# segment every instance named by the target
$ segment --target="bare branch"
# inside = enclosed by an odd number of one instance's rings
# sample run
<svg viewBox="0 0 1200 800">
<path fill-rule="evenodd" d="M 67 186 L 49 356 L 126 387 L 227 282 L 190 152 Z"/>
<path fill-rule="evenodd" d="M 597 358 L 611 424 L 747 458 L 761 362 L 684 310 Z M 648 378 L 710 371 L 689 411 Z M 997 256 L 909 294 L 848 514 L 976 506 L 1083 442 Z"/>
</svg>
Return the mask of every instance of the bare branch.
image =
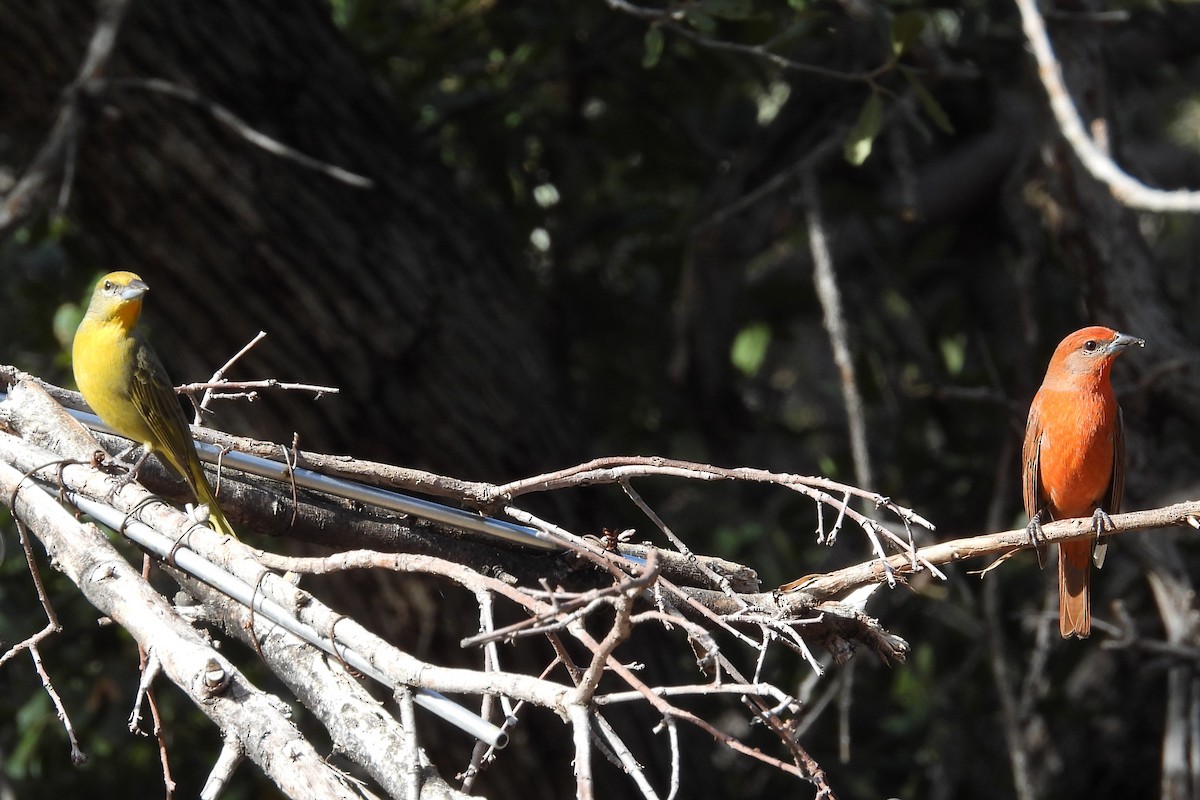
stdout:
<svg viewBox="0 0 1200 800">
<path fill-rule="evenodd" d="M 25 647 L 30 655 L 36 672 L 40 679 L 45 690 L 55 706 L 57 717 L 68 735 L 71 751 L 71 761 L 75 764 L 82 764 L 87 761 L 87 757 L 80 747 L 78 740 L 64 704 L 55 689 L 42 661 L 39 647 L 37 642 L 30 642 Z"/>
<path fill-rule="evenodd" d="M 661 713 L 689 722 L 707 733 L 730 748 L 750 757 L 773 766 L 785 772 L 803 777 L 803 773 L 795 766 L 771 757 L 743 743 L 734 737 L 719 730 L 703 719 L 690 712 L 675 707 L 653 693 L 629 668 L 617 661 L 611 659 L 609 663 L 612 671 L 641 694 Z M 576 635 L 588 647 L 594 651 L 601 646 L 583 630 Z"/>
<path fill-rule="evenodd" d="M 364 189 L 373 187 L 376 183 L 369 178 L 309 156 L 255 129 L 227 108 L 187 87 L 161 79 L 145 79 L 123 78 L 109 81 L 108 85 L 117 89 L 129 89 L 153 92 L 181 100 L 201 109 L 248 142 L 274 155 L 356 188 Z"/>
<path fill-rule="evenodd" d="M 805 216 L 813 265 L 813 279 L 823 311 L 824 325 L 829 336 L 835 364 L 838 369 L 847 417 L 856 481 L 861 487 L 870 487 L 874 483 L 868 445 L 864 407 L 855 376 L 853 360 L 848 341 L 848 333 L 834 266 L 824 225 L 818 183 L 812 169 L 802 172 L 801 183 Z"/>
<path fill-rule="evenodd" d="M 706 578 L 728 594 L 734 595 L 734 590 L 727 576 L 709 567 L 692 553 L 690 549 L 666 524 L 659 516 L 632 487 L 627 479 L 620 479 L 620 486 L 625 493 L 668 539 L 674 547 L 699 569 Z"/>
<path fill-rule="evenodd" d="M 1087 132 L 1084 124 L 1065 84 L 1061 67 L 1054 53 L 1047 34 L 1044 21 L 1037 7 L 1037 0 L 1016 0 L 1025 33 L 1038 66 L 1038 74 L 1049 98 L 1050 106 L 1063 137 L 1092 176 L 1108 186 L 1115 198 L 1128 207 L 1157 212 L 1182 212 L 1195 213 L 1200 211 L 1200 192 L 1184 190 L 1164 190 L 1148 187 L 1121 169 Z"/>
<path fill-rule="evenodd" d="M 407 686 L 397 687 L 396 696 L 400 710 L 404 749 L 404 767 L 400 770 L 405 790 L 400 796 L 416 800 L 420 794 L 420 759 L 417 738 L 415 707 L 411 688 Z"/>
<path fill-rule="evenodd" d="M 593 718 L 600 735 L 613 751 L 622 767 L 635 783 L 645 800 L 657 800 L 658 795 L 654 790 L 640 765 L 629 748 L 605 718 L 600 713 L 594 713 Z"/>
<path fill-rule="evenodd" d="M 912 510 L 896 504 L 883 495 L 819 476 L 805 476 L 789 473 L 777 473 L 748 467 L 726 468 L 712 465 L 658 457 L 618 457 L 601 458 L 555 472 L 524 479 L 495 487 L 495 495 L 500 498 L 512 498 L 531 492 L 540 492 L 580 486 L 616 483 L 623 479 L 654 476 L 677 477 L 706 481 L 744 481 L 776 484 L 802 493 L 835 508 L 844 505 L 830 493 L 847 493 L 865 500 L 898 516 L 902 521 L 932 530 L 935 526 Z M 857 521 L 863 517 L 851 516 Z"/>
<path fill-rule="evenodd" d="M 236 740 L 227 737 L 223 746 L 208 776 L 199 796 L 201 800 L 216 800 L 223 792 L 225 787 L 245 755 Z"/>
<path fill-rule="evenodd" d="M 201 425 L 203 421 L 202 414 L 208 410 L 212 399 L 245 399 L 251 402 L 258 398 L 257 389 L 272 388 L 313 392 L 318 400 L 323 394 L 337 394 L 340 390 L 334 387 L 297 383 L 282 382 L 275 379 L 267 379 L 231 382 L 223 378 L 226 372 L 255 346 L 266 337 L 266 333 L 260 330 L 251 340 L 216 370 L 208 381 L 183 385 L 174 388 L 176 392 L 191 397 L 196 408 L 193 425 Z M 195 394 L 203 392 L 202 399 L 195 403 Z"/>
<path fill-rule="evenodd" d="M 935 565 L 953 563 L 980 556 L 997 555 L 1033 548 L 1026 528 L 951 540 L 922 548 L 917 552 L 921 559 Z M 784 591 L 800 591 L 816 599 L 835 596 L 861 585 L 880 582 L 886 579 L 885 567 L 876 560 L 817 576 L 812 576 L 780 588 Z M 1187 525 L 1189 516 L 1200 514 L 1200 501 L 1192 501 L 1150 510 L 1111 515 L 1114 527 L 1105 533 L 1110 535 L 1139 530 Z M 1052 522 L 1043 526 L 1039 545 L 1095 536 L 1090 517 Z M 886 566 L 897 574 L 909 574 L 912 570 L 911 563 L 904 554 L 889 556 Z"/>
<path fill-rule="evenodd" d="M 260 330 L 253 338 L 214 372 L 207 385 L 202 390 L 204 394 L 197 408 L 194 423 L 198 425 L 202 423 L 201 414 L 206 410 L 213 397 L 213 385 L 222 383 L 226 372 L 239 360 L 261 341 L 266 337 L 266 333 Z M 176 391 L 181 393 L 188 392 L 190 388 L 177 388 Z M 191 389 L 190 391 L 197 391 L 197 389 Z"/>
<path fill-rule="evenodd" d="M 774 685 L 767 683 L 742 684 L 738 683 L 726 683 L 724 684 L 705 684 L 651 687 L 650 691 L 659 696 L 667 697 L 676 696 L 706 696 L 720 694 L 749 695 L 761 695 L 780 702 L 796 702 Z M 643 698 L 643 693 L 636 691 L 626 691 L 597 695 L 593 701 L 598 705 L 604 705 L 636 701 Z"/>
<path fill-rule="evenodd" d="M 34 586 L 47 621 L 41 630 L 10 648 L 0 658 L 0 666 L 22 651 L 28 651 L 44 689 L 55 707 L 57 716 L 67 734 L 70 745 L 72 764 L 82 764 L 88 760 L 80 746 L 65 706 L 54 687 L 53 683 L 42 662 L 39 647 L 40 643 L 62 630 L 55 611 L 46 592 L 45 586 L 35 560 L 27 526 L 15 513 L 15 494 L 10 496 L 10 507 L 17 525 L 19 539 Z"/>
<path fill-rule="evenodd" d="M 594 800 L 594 785 L 591 766 L 590 712 L 585 705 L 570 705 L 567 710 L 572 729 L 575 753 L 573 762 L 577 788 L 576 800 Z"/>
</svg>

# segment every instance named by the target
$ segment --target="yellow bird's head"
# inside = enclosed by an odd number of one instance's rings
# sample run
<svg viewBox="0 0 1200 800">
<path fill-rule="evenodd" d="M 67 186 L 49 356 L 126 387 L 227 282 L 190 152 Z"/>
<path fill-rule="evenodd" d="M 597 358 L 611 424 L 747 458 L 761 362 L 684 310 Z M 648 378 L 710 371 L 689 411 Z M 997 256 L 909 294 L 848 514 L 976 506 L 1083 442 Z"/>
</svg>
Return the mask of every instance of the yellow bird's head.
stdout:
<svg viewBox="0 0 1200 800">
<path fill-rule="evenodd" d="M 87 317 L 97 321 L 117 322 L 127 329 L 131 329 L 137 322 L 140 315 L 143 297 L 149 289 L 148 285 L 136 274 L 126 271 L 117 271 L 108 274 L 101 278 L 95 287 L 86 313 Z"/>
</svg>

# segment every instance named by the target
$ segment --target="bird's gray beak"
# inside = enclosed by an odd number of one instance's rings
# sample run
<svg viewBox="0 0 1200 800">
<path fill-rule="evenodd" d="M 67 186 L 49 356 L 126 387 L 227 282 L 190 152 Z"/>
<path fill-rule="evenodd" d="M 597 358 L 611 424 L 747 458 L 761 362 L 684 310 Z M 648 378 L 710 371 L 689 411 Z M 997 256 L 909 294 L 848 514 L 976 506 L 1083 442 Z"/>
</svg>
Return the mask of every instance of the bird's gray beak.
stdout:
<svg viewBox="0 0 1200 800">
<path fill-rule="evenodd" d="M 1127 347 L 1135 345 L 1142 348 L 1146 345 L 1144 340 L 1127 334 L 1119 333 L 1108 346 L 1108 351 L 1113 354 L 1118 353 Z"/>
<path fill-rule="evenodd" d="M 138 280 L 132 280 L 121 292 L 120 296 L 122 300 L 134 300 L 140 298 L 149 290 L 149 286 L 145 282 Z"/>
</svg>

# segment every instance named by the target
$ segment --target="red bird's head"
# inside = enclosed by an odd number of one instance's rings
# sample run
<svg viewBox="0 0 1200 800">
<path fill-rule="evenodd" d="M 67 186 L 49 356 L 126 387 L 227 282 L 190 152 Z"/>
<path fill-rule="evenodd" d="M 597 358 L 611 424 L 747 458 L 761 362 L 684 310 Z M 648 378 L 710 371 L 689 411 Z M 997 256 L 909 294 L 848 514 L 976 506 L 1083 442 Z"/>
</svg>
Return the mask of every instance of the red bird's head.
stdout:
<svg viewBox="0 0 1200 800">
<path fill-rule="evenodd" d="M 1103 378 L 1108 376 L 1114 359 L 1129 345 L 1145 346 L 1144 340 L 1101 326 L 1089 326 L 1071 333 L 1060 342 L 1050 362 L 1046 375 L 1047 381 L 1059 379 L 1066 380 L 1081 377 Z"/>
</svg>

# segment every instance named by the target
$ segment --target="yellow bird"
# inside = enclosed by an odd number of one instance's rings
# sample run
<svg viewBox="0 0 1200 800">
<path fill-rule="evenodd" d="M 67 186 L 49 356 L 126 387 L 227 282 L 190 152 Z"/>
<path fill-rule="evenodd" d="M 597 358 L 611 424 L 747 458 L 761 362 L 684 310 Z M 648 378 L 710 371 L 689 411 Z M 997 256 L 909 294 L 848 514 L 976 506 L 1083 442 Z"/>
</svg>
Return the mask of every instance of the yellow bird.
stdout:
<svg viewBox="0 0 1200 800">
<path fill-rule="evenodd" d="M 200 502 L 208 506 L 212 528 L 235 538 L 234 530 L 221 511 L 204 474 L 187 421 L 165 369 L 137 326 L 148 285 L 132 272 L 118 271 L 104 276 L 96 285 L 86 313 L 76 332 L 73 343 L 73 369 L 76 382 L 85 400 L 103 421 L 121 435 L 140 443 L 148 454 L 154 452 L 184 478 Z"/>
</svg>

